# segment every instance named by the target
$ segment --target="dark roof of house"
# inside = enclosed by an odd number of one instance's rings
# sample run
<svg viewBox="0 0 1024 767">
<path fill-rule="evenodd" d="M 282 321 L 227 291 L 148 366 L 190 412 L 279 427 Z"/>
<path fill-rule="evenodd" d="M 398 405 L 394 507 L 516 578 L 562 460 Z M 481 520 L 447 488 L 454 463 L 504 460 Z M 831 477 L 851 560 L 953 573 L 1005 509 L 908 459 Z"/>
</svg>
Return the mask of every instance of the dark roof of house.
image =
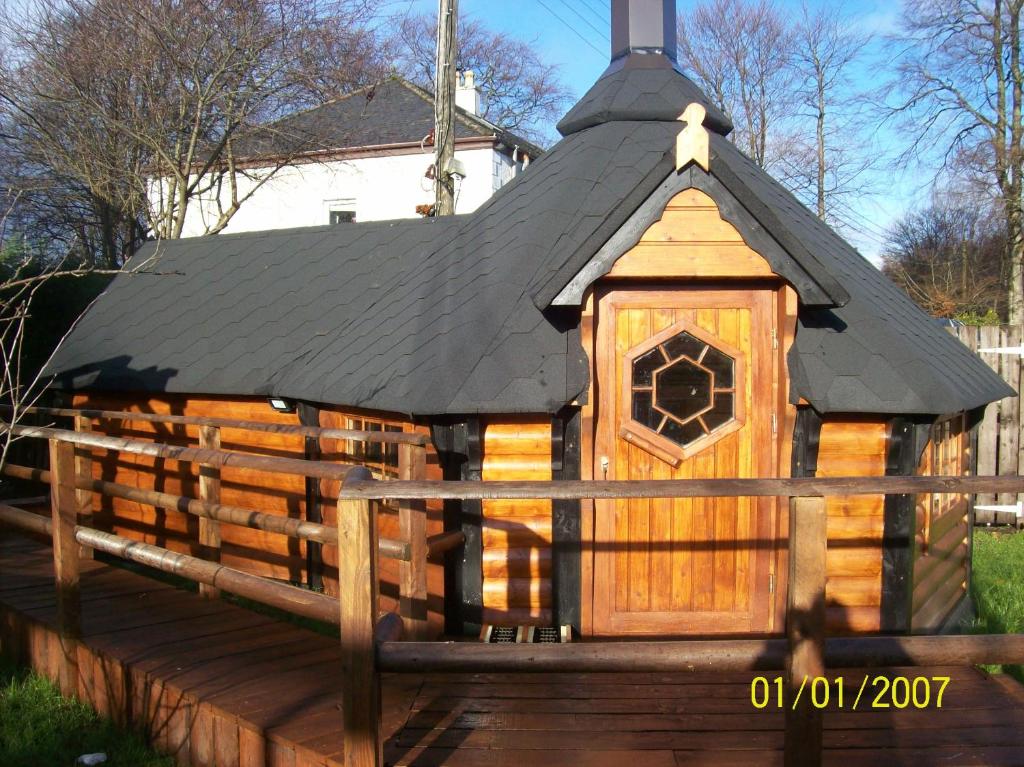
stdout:
<svg viewBox="0 0 1024 767">
<path fill-rule="evenodd" d="M 287 116 L 259 129 L 238 145 L 238 154 L 245 157 L 290 155 L 296 152 L 330 151 L 349 148 L 420 143 L 434 130 L 433 94 L 406 80 L 396 76 L 310 109 Z M 517 146 L 535 160 L 544 151 L 527 139 L 505 130 L 456 106 L 455 139 L 476 138 L 493 138 L 511 148 Z"/>
<path fill-rule="evenodd" d="M 556 411 L 587 390 L 587 363 L 578 332 L 578 310 L 551 305 L 554 298 L 674 171 L 673 150 L 680 122 L 637 120 L 626 110 L 568 135 L 473 214 L 448 219 L 375 223 L 206 237 L 147 245 L 131 265 L 157 257 L 146 273 L 120 275 L 76 326 L 49 366 L 61 387 L 216 394 L 262 394 L 414 414 Z M 802 307 L 790 363 L 793 397 L 804 397 L 819 411 L 940 414 L 972 408 L 1013 393 L 997 375 L 931 320 L 860 255 L 722 136 L 712 135 L 711 174 L 738 200 L 749 216 L 790 258 Z M 644 70 L 627 70 L 626 79 L 641 77 Z"/>
</svg>

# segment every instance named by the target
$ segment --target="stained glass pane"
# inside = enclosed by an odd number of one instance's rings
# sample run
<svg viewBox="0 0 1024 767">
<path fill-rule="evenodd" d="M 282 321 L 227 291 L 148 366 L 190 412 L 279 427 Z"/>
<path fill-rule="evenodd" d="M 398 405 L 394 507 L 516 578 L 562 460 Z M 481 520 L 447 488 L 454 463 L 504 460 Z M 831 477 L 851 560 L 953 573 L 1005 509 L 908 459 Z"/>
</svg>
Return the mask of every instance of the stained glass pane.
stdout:
<svg viewBox="0 0 1024 767">
<path fill-rule="evenodd" d="M 714 394 L 714 403 L 712 409 L 702 416 L 709 429 L 714 430 L 732 420 L 734 416 L 734 393 L 727 393 L 718 392 Z"/>
<path fill-rule="evenodd" d="M 634 392 L 632 399 L 632 415 L 634 420 L 652 429 L 656 430 L 663 416 L 654 410 L 652 404 L 652 392 Z"/>
<path fill-rule="evenodd" d="M 696 361 L 700 356 L 703 351 L 706 344 L 685 331 L 664 342 L 663 346 L 670 359 L 675 359 L 681 356 L 686 356 Z"/>
<path fill-rule="evenodd" d="M 730 388 L 733 386 L 734 372 L 734 362 L 732 358 L 713 347 L 710 347 L 701 363 L 715 374 L 715 386 L 718 388 Z"/>
<path fill-rule="evenodd" d="M 711 377 L 706 370 L 687 360 L 682 359 L 656 375 L 655 387 L 657 407 L 673 415 L 681 421 L 685 421 L 708 407 L 711 403 Z"/>
<path fill-rule="evenodd" d="M 736 386 L 735 359 L 684 330 L 658 346 L 645 352 L 633 361 L 631 373 L 631 414 L 633 420 L 681 446 L 685 447 L 733 421 L 735 414 L 736 391 L 724 392 L 719 390 Z M 673 361 L 666 364 L 666 356 Z"/>
<path fill-rule="evenodd" d="M 694 420 L 684 424 L 669 419 L 660 432 L 663 436 L 685 447 L 705 435 L 705 433 L 698 420 Z"/>
<path fill-rule="evenodd" d="M 654 370 L 664 365 L 665 360 L 659 349 L 655 348 L 636 359 L 633 363 L 633 374 L 632 383 L 634 387 L 646 386 L 650 386 L 652 382 Z"/>
</svg>

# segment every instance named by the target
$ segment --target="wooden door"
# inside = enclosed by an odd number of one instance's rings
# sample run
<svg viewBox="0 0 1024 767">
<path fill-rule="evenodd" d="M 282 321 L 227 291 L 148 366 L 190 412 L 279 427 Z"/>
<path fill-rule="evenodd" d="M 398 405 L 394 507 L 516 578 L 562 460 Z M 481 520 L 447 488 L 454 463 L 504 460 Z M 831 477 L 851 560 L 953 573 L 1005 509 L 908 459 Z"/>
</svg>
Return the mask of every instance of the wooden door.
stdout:
<svg viewBox="0 0 1024 767">
<path fill-rule="evenodd" d="M 615 479 L 745 478 L 771 475 L 778 420 L 774 412 L 773 293 L 771 289 L 654 289 L 608 290 L 598 299 L 596 353 L 598 404 L 595 431 L 594 478 Z M 595 508 L 593 560 L 593 634 L 598 635 L 642 634 L 672 636 L 771 631 L 774 608 L 772 567 L 776 502 L 772 499 L 721 498 L 598 501 Z"/>
</svg>

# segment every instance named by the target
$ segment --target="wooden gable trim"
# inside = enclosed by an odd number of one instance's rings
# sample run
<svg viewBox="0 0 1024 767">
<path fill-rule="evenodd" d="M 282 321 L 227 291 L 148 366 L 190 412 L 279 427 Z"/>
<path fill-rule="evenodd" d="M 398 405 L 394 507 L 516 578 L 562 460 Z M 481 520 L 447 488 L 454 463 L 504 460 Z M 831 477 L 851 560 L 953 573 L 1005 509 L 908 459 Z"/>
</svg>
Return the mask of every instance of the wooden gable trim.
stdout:
<svg viewBox="0 0 1024 767">
<path fill-rule="evenodd" d="M 768 278 L 777 276 L 765 259 L 748 245 L 734 225 L 724 219 L 715 201 L 702 190 L 689 189 L 678 193 L 667 204 L 660 219 L 652 224 L 644 233 L 637 244 L 614 262 L 606 277 L 707 278 L 755 277 Z"/>
<path fill-rule="evenodd" d="M 691 166 L 680 173 L 672 173 L 609 239 L 554 299 L 552 305 L 581 306 L 587 288 L 600 278 L 610 274 L 624 255 L 642 242 L 646 233 L 665 216 L 666 210 L 679 194 L 688 190 L 698 190 L 714 202 L 721 220 L 731 225 L 738 233 L 742 242 L 766 262 L 771 274 L 780 276 L 794 286 L 804 306 L 834 306 L 826 292 L 772 236 L 719 180 L 699 168 Z"/>
</svg>

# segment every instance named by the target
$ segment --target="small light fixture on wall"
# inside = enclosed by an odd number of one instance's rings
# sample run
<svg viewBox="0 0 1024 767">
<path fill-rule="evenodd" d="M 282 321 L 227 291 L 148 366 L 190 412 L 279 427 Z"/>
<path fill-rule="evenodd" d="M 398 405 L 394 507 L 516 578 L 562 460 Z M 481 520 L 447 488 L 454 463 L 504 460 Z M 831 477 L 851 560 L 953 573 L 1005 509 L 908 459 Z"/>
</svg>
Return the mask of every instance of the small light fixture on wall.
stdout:
<svg viewBox="0 0 1024 767">
<path fill-rule="evenodd" d="M 268 400 L 269 405 L 276 411 L 282 413 L 296 413 L 296 403 L 292 400 L 279 397 L 269 397 Z"/>
</svg>

